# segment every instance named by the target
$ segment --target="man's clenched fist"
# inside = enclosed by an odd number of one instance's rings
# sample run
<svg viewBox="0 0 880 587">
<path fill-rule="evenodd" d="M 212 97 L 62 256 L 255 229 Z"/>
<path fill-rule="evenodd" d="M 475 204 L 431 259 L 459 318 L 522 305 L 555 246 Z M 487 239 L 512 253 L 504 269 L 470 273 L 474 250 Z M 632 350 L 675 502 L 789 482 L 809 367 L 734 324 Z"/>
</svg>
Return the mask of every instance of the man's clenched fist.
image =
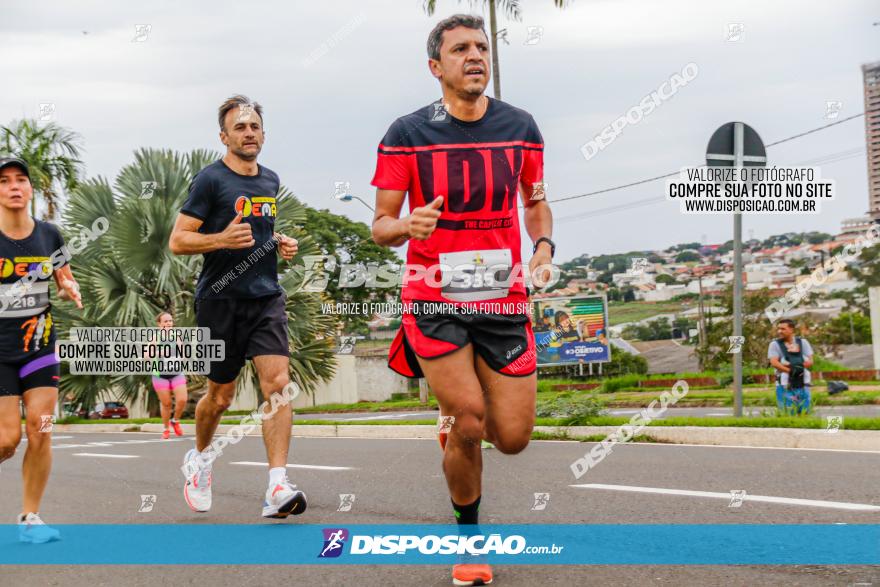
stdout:
<svg viewBox="0 0 880 587">
<path fill-rule="evenodd" d="M 440 209 L 444 200 L 443 196 L 438 196 L 424 207 L 415 208 L 409 216 L 405 218 L 406 225 L 406 231 L 409 237 L 418 240 L 425 240 L 429 238 L 436 228 L 438 220 L 441 214 Z"/>
<path fill-rule="evenodd" d="M 296 254 L 298 250 L 298 241 L 295 239 L 277 232 L 274 234 L 275 238 L 278 243 L 278 250 L 284 260 L 287 261 L 291 260 Z"/>
</svg>

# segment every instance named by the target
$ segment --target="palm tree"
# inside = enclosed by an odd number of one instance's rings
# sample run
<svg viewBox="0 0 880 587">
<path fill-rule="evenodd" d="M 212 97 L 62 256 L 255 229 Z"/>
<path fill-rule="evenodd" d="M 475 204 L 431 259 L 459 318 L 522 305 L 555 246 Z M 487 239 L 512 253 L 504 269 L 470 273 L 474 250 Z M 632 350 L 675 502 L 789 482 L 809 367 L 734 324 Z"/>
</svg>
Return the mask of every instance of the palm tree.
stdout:
<svg viewBox="0 0 880 587">
<path fill-rule="evenodd" d="M 496 99 L 501 100 L 500 71 L 497 40 L 499 35 L 496 20 L 496 2 L 509 18 L 520 21 L 521 17 L 519 0 L 482 0 L 483 4 L 488 4 L 489 10 L 490 32 L 490 39 L 492 59 L 493 93 Z M 436 8 L 436 0 L 424 0 L 423 7 L 428 16 L 432 16 Z M 555 6 L 561 9 L 566 7 L 570 0 L 553 0 Z M 501 30 L 502 35 L 507 31 Z M 470 0 L 472 6 L 474 1 Z"/>
<path fill-rule="evenodd" d="M 24 160 L 29 166 L 31 181 L 35 191 L 43 197 L 47 206 L 46 218 L 53 219 L 60 202 L 61 191 L 69 193 L 77 187 L 82 163 L 80 159 L 80 146 L 81 136 L 52 122 L 42 124 L 30 118 L 12 122 L 10 126 L 0 126 L 0 154 L 16 156 Z M 36 216 L 36 198 L 32 202 L 32 214 Z"/>
<path fill-rule="evenodd" d="M 141 149 L 135 153 L 135 161 L 122 169 L 112 189 L 106 179 L 100 177 L 86 181 L 72 193 L 63 217 L 66 238 L 77 234 L 103 216 L 109 221 L 109 230 L 71 260 L 82 291 L 84 310 L 76 310 L 69 304 L 55 305 L 53 311 L 59 327 L 59 339 L 66 339 L 69 327 L 155 326 L 155 316 L 164 309 L 173 314 L 177 327 L 195 326 L 193 299 L 196 280 L 202 262 L 200 256 L 174 256 L 167 245 L 173 225 L 187 193 L 190 180 L 198 170 L 221 156 L 201 149 L 184 155 L 168 150 Z M 302 291 L 304 268 L 295 266 L 283 273 L 281 283 L 287 293 L 288 331 L 291 342 L 290 377 L 303 389 L 309 391 L 320 381 L 330 378 L 334 371 L 332 347 L 335 317 L 322 314 L 319 295 Z M 60 380 L 61 391 L 76 398 L 75 402 L 91 407 L 103 392 L 116 388 L 122 399 L 136 400 L 149 390 L 149 376 L 110 376 L 76 375 L 65 373 Z M 276 230 L 299 239 L 301 255 L 317 253 L 315 243 L 294 226 L 305 223 L 305 207 L 283 186 L 279 191 Z M 250 364 L 239 379 L 239 392 L 249 381 L 254 389 L 259 389 L 255 373 Z M 144 198 L 144 182 L 155 182 L 151 198 Z M 195 377 L 193 383 L 204 384 L 204 378 Z M 154 402 L 155 394 L 149 394 L 150 402 Z"/>
</svg>

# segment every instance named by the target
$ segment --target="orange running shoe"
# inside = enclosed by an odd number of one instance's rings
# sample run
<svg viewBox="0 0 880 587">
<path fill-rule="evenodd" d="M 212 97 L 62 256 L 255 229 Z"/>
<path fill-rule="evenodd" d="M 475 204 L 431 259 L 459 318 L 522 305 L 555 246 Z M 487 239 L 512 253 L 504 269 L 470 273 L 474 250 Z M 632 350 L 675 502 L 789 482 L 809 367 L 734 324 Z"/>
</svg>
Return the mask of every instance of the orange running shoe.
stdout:
<svg viewBox="0 0 880 587">
<path fill-rule="evenodd" d="M 162 438 L 165 439 L 169 439 L 170 435 L 170 430 L 167 428 L 165 428 L 162 434 Z"/>
<path fill-rule="evenodd" d="M 171 424 L 173 428 L 175 435 L 179 437 L 184 435 L 180 424 L 179 421 L 175 420 L 171 420 Z"/>
<path fill-rule="evenodd" d="M 488 564 L 482 564 L 467 563 L 463 564 L 457 564 L 453 566 L 452 576 L 454 585 L 463 586 L 488 585 L 492 583 L 493 579 L 491 568 Z"/>
</svg>

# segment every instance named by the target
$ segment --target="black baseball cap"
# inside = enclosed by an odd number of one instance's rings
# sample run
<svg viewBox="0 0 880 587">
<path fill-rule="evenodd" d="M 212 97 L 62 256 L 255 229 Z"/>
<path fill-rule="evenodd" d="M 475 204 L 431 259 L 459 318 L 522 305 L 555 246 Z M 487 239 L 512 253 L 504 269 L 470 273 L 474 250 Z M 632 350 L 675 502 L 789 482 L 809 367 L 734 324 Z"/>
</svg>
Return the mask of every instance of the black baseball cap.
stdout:
<svg viewBox="0 0 880 587">
<path fill-rule="evenodd" d="M 23 160 L 19 158 L 15 157 L 0 157 L 0 170 L 10 166 L 16 166 L 22 169 L 27 177 L 30 179 L 29 170 L 27 163 Z"/>
</svg>

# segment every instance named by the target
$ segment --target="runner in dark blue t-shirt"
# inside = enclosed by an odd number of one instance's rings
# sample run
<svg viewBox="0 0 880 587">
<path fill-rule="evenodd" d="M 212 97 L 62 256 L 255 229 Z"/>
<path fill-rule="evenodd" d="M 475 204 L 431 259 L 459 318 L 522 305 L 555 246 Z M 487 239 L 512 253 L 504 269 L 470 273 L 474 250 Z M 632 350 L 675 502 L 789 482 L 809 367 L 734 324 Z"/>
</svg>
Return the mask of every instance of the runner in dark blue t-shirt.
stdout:
<svg viewBox="0 0 880 587">
<path fill-rule="evenodd" d="M 243 248 L 220 248 L 204 253 L 204 263 L 196 291 L 196 299 L 225 299 L 276 296 L 282 292 L 277 280 L 277 258 L 275 250 L 274 223 L 277 209 L 276 196 L 281 184 L 276 173 L 256 163 L 256 175 L 242 175 L 233 170 L 221 159 L 200 170 L 193 180 L 181 213 L 202 222 L 197 232 L 205 235 L 220 234 L 234 221 L 249 227 L 253 243 Z M 239 275 L 247 272 L 247 279 L 238 279 Z M 248 232 L 239 228 L 244 235 Z M 256 252 L 258 259 L 253 260 Z"/>
<path fill-rule="evenodd" d="M 204 254 L 204 263 L 196 291 L 195 309 L 197 325 L 210 328 L 212 340 L 223 340 L 225 347 L 225 359 L 211 363 L 208 391 L 196 408 L 196 447 L 187 453 L 184 462 L 187 471 L 183 497 L 192 510 L 205 513 L 211 506 L 212 460 L 217 457 L 210 446 L 221 417 L 233 400 L 237 376 L 247 359 L 252 359 L 258 374 L 264 399 L 276 408 L 279 398 L 290 392 L 287 322 L 284 293 L 278 284 L 276 248 L 284 260 L 290 260 L 297 253 L 297 241 L 273 231 L 280 183 L 275 173 L 256 162 L 264 141 L 262 107 L 243 96 L 233 96 L 219 108 L 220 139 L 227 147 L 226 156 L 203 169 L 195 176 L 170 238 L 170 250 L 177 255 Z M 291 433 L 292 411 L 288 400 L 281 404 L 273 415 L 261 423 L 269 464 L 269 481 L 262 512 L 263 517 L 280 518 L 302 513 L 306 507 L 306 497 L 287 479 L 286 468 Z"/>
<path fill-rule="evenodd" d="M 39 507 L 51 469 L 51 431 L 58 395 L 59 364 L 55 354 L 55 328 L 50 310 L 49 281 L 54 276 L 59 298 L 72 300 L 82 309 L 80 293 L 68 262 L 68 252 L 58 228 L 51 224 L 33 219 L 28 212 L 33 193 L 27 164 L 19 158 L 0 158 L 0 462 L 12 458 L 21 439 L 21 402 L 26 408 L 27 449 L 22 465 L 22 476 L 24 481 L 22 513 L 18 515 L 19 539 L 25 542 L 40 543 L 58 539 L 60 532 L 43 524 L 39 514 Z"/>
</svg>

